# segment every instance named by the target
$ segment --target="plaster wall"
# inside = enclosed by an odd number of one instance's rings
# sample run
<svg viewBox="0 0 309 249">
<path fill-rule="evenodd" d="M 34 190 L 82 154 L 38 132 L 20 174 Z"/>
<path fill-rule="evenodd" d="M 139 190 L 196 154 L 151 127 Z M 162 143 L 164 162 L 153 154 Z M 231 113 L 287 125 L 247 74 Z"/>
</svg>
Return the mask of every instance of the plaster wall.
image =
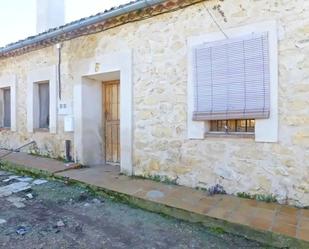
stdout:
<svg viewBox="0 0 309 249">
<path fill-rule="evenodd" d="M 83 81 L 81 92 L 82 96 L 83 102 L 81 111 L 84 115 L 83 116 L 84 121 L 81 133 L 82 137 L 82 150 L 81 156 L 78 160 L 85 162 L 91 162 L 91 164 L 99 164 L 99 165 L 104 163 L 103 146 L 103 134 L 102 115 L 103 111 L 102 109 L 103 105 L 102 92 L 102 82 L 85 78 Z M 97 150 L 94 148 L 100 148 Z"/>
<path fill-rule="evenodd" d="M 37 10 L 36 29 L 37 33 L 41 33 L 55 27 L 60 26 L 65 24 L 65 4 L 64 0 L 36 0 Z"/>
</svg>

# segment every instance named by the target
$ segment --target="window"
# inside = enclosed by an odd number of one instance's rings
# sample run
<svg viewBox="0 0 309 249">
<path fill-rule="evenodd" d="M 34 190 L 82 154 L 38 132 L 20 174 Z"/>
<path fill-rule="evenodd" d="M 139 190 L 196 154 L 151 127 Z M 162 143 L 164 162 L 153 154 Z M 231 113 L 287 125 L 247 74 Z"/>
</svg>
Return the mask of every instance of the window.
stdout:
<svg viewBox="0 0 309 249">
<path fill-rule="evenodd" d="M 255 120 L 213 120 L 215 121 L 210 121 L 210 132 L 218 132 L 233 133 L 237 132 L 242 133 L 254 133 L 255 125 Z"/>
<path fill-rule="evenodd" d="M 38 86 L 39 105 L 39 117 L 38 115 L 39 121 L 39 128 L 49 128 L 49 107 L 50 103 L 49 98 L 49 83 L 39 83 Z"/>
<path fill-rule="evenodd" d="M 3 123 L 5 128 L 10 128 L 11 126 L 11 93 L 10 88 L 7 88 L 3 90 L 4 109 L 4 119 Z"/>
<path fill-rule="evenodd" d="M 46 67 L 36 69 L 27 73 L 27 132 L 32 133 L 38 131 L 48 132 L 52 134 L 57 134 L 57 102 L 58 98 L 57 85 L 57 67 L 54 65 Z"/>
<path fill-rule="evenodd" d="M 1 119 L 1 126 L 5 128 L 10 128 L 11 126 L 11 92 L 10 88 L 4 88 L 2 89 L 1 90 L 1 94 L 2 102 L 1 111 L 2 115 Z"/>
<path fill-rule="evenodd" d="M 188 47 L 187 114 L 187 135 L 189 139 L 208 139 L 207 135 L 210 131 L 211 120 L 254 120 L 254 139 L 257 142 L 266 142 L 273 143 L 278 142 L 278 120 L 279 116 L 278 109 L 278 26 L 276 20 L 271 20 L 263 22 L 253 23 L 225 29 L 229 39 L 224 39 L 222 32 L 217 32 L 201 34 L 196 36 L 188 37 L 187 41 Z M 253 55 L 251 59 L 247 58 L 249 54 Z M 253 138 L 251 134 L 247 137 Z M 222 52 L 223 48 L 227 52 Z M 221 59 L 219 55 L 221 50 Z M 213 55 L 209 58 L 209 54 Z M 256 48 L 253 48 L 255 43 Z"/>
<path fill-rule="evenodd" d="M 195 47 L 194 52 L 194 74 L 195 88 L 193 120 L 199 121 L 224 120 L 220 121 L 211 122 L 211 127 L 214 127 L 216 123 L 217 130 L 222 130 L 222 127 L 226 126 L 235 132 L 252 130 L 254 119 L 265 119 L 269 118 L 270 112 L 270 84 L 268 32 L 258 34 L 253 34 L 237 38 L 207 43 Z"/>
</svg>

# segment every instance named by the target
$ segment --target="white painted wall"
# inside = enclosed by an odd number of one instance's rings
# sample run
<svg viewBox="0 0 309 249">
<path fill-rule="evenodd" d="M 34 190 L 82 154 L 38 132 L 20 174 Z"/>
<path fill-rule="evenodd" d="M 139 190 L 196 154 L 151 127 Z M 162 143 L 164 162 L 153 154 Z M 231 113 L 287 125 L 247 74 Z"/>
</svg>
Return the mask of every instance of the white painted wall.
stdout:
<svg viewBox="0 0 309 249">
<path fill-rule="evenodd" d="M 129 175 L 133 174 L 133 93 L 132 70 L 132 53 L 130 49 L 129 51 L 106 54 L 99 57 L 81 61 L 73 66 L 79 74 L 77 81 L 74 87 L 74 124 L 75 130 L 74 135 L 76 159 L 83 164 L 90 165 L 99 163 L 103 157 L 103 140 L 102 113 L 102 88 L 102 81 L 120 79 L 120 139 L 121 161 L 120 167 L 122 172 Z"/>
<path fill-rule="evenodd" d="M 81 113 L 83 113 L 82 140 L 82 149 L 81 158 L 83 162 L 88 162 L 92 165 L 95 165 L 104 163 L 103 144 L 103 125 L 102 114 L 103 110 L 102 87 L 102 82 L 100 81 L 87 78 L 82 78 L 82 108 Z"/>
<path fill-rule="evenodd" d="M 65 5 L 64 0 L 37 0 L 37 28 L 37 33 L 40 33 L 59 26 L 63 25 L 65 22 Z"/>
</svg>

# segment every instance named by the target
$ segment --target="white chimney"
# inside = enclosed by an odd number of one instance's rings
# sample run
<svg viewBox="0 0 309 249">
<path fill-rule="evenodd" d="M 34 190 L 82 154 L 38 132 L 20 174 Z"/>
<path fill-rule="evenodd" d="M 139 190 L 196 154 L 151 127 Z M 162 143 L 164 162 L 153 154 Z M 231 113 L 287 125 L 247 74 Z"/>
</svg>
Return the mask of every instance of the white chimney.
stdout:
<svg viewBox="0 0 309 249">
<path fill-rule="evenodd" d="M 64 25 L 65 21 L 65 7 L 64 0 L 38 0 L 36 1 L 37 5 L 37 33 L 40 33 L 59 26 Z"/>
</svg>

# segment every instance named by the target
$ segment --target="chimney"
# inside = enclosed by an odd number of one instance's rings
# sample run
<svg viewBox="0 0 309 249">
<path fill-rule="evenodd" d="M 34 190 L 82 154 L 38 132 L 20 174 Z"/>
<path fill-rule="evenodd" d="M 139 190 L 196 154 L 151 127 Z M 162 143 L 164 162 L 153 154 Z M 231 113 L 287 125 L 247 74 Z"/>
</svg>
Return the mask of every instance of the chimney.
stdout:
<svg viewBox="0 0 309 249">
<path fill-rule="evenodd" d="M 65 21 L 65 7 L 64 0 L 38 0 L 36 1 L 37 7 L 37 33 L 40 33 L 59 26 L 64 25 Z"/>
</svg>

